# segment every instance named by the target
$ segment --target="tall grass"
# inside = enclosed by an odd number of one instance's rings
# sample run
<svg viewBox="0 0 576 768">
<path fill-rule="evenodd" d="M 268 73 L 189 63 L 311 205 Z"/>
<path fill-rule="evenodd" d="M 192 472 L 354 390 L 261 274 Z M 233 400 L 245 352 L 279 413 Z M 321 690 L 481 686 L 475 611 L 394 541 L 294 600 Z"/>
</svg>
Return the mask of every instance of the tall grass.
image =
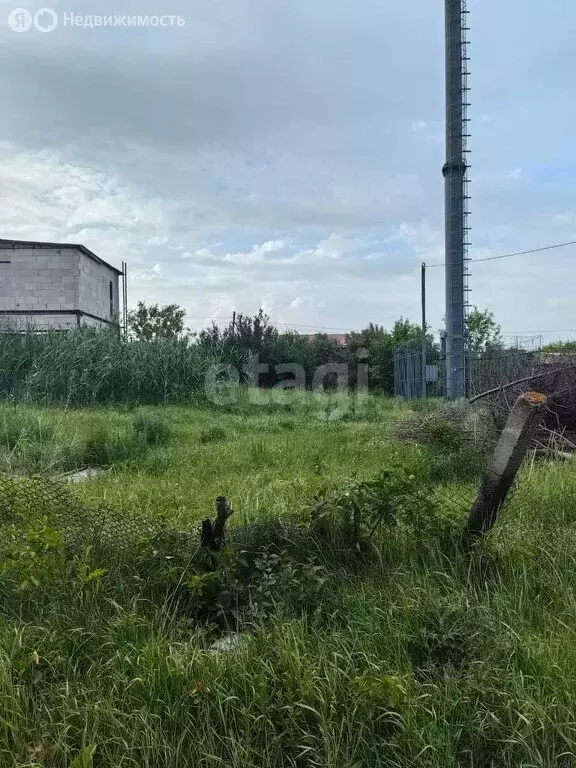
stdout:
<svg viewBox="0 0 576 768">
<path fill-rule="evenodd" d="M 132 459 L 143 460 L 149 452 L 153 452 L 169 443 L 172 437 L 172 427 L 161 415 L 141 409 L 130 412 L 121 412 L 106 408 L 94 409 L 82 413 L 74 409 L 56 408 L 44 408 L 17 403 L 13 404 L 2 403 L 0 407 L 0 472 L 19 474 L 34 474 L 53 475 L 79 469 L 117 465 Z"/>
<path fill-rule="evenodd" d="M 68 403 L 74 405 L 115 404 L 158 404 L 190 402 L 194 394 L 202 390 L 206 372 L 211 364 L 218 362 L 213 352 L 187 342 L 137 342 L 125 343 L 115 332 L 87 329 L 80 329 L 71 333 L 23 334 L 0 334 L 0 398 L 28 402 L 49 403 Z"/>
<path fill-rule="evenodd" d="M 69 768 L 82 749 L 95 746 L 93 768 L 285 768 L 572 768 L 576 761 L 576 471 L 571 464 L 532 463 L 523 469 L 521 484 L 492 533 L 467 555 L 431 526 L 422 537 L 403 524 L 383 528 L 368 556 L 354 551 L 338 560 L 311 541 L 298 513 L 322 487 L 341 487 L 346 477 L 367 478 L 392 465 L 398 455 L 420 461 L 419 448 L 390 444 L 390 431 L 380 423 L 393 414 L 393 403 L 369 399 L 369 406 L 335 422 L 326 416 L 332 405 L 328 394 L 321 403 L 309 398 L 264 407 L 238 402 L 237 411 L 178 407 L 119 413 L 111 409 L 69 410 L 22 407 L 22 418 L 10 414 L 5 431 L 12 446 L 23 429 L 27 440 L 50 440 L 56 417 L 72 428 L 85 421 L 83 436 L 104 421 L 151 444 L 151 454 L 72 492 L 88 500 L 87 510 L 103 502 L 111 506 L 95 546 L 84 546 L 90 516 L 76 514 L 73 531 L 82 541 L 71 556 L 51 527 L 69 511 L 63 502 L 51 518 L 39 503 L 20 507 L 16 495 L 0 502 L 0 550 L 21 556 L 0 559 L 0 768 Z M 214 558 L 219 578 L 189 568 L 198 539 L 196 521 L 207 514 L 216 493 L 226 493 L 236 510 L 226 551 Z M 463 495 L 454 520 L 460 531 L 475 487 L 454 481 L 438 488 L 439 499 Z M 169 537 L 146 543 L 152 519 L 161 518 L 179 531 L 174 551 Z M 241 643 L 228 653 L 209 650 L 215 635 L 240 631 Z M 226 604 L 225 617 L 213 611 L 202 621 L 198 607 L 214 590 Z M 18 479 L 18 488 L 42 487 L 43 480 Z"/>
<path fill-rule="evenodd" d="M 317 767 L 514 768 L 528 766 L 571 768 L 576 760 L 575 710 L 576 658 L 576 540 L 567 516 L 568 503 L 555 515 L 555 493 L 541 491 L 536 504 L 509 507 L 505 524 L 472 556 L 445 550 L 435 537 L 417 543 L 402 535 L 380 540 L 380 558 L 360 575 L 346 572 L 345 564 L 330 573 L 325 605 L 304 607 L 299 615 L 271 607 L 266 621 L 243 627 L 243 640 L 236 650 L 219 654 L 209 650 L 214 628 L 194 624 L 168 600 L 154 605 L 146 596 L 146 578 L 127 578 L 127 565 L 108 559 L 105 574 L 76 565 L 56 588 L 37 587 L 9 601 L 4 591 L 0 624 L 0 766 L 67 765 L 83 746 L 96 745 L 94 765 L 103 768 L 181 768 L 188 765 L 244 768 Z M 530 487 L 542 489 L 559 471 L 543 468 L 527 479 Z M 575 481 L 564 482 L 563 493 L 576 500 Z M 37 747 L 38 761 L 26 759 L 32 746 Z M 543 502 L 548 515 L 544 524 L 541 518 Z"/>
</svg>

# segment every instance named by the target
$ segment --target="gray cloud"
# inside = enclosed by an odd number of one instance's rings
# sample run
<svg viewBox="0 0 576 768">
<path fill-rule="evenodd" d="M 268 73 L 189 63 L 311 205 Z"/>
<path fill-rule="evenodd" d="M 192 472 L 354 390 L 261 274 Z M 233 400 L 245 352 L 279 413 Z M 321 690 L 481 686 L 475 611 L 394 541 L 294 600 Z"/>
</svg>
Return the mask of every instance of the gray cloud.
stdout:
<svg viewBox="0 0 576 768">
<path fill-rule="evenodd" d="M 400 314 L 418 317 L 418 262 L 442 262 L 443 30 L 442 7 L 424 0 L 408 4 L 361 1 L 210 0 L 195 7 L 181 0 L 162 7 L 152 2 L 75 2 L 72 8 L 59 0 L 51 6 L 61 14 L 180 14 L 187 24 L 180 29 L 58 29 L 49 34 L 0 31 L 0 98 L 3 108 L 0 184 L 2 236 L 80 240 L 112 261 L 129 260 L 132 272 L 132 298 L 182 302 L 193 317 L 217 316 L 264 305 L 280 322 L 354 328 L 371 320 L 390 324 Z M 472 0 L 472 158 L 473 256 L 494 254 L 576 237 L 575 161 L 571 126 L 576 108 L 570 95 L 576 10 L 559 0 L 542 3 L 510 0 L 504 6 Z M 570 253 L 551 252 L 546 258 L 474 268 L 472 300 L 493 310 L 505 325 L 576 326 L 570 295 Z M 443 294 L 441 269 L 430 275 L 430 316 L 435 328 L 441 326 Z M 0 2 L 0 16 L 12 6 Z"/>
</svg>

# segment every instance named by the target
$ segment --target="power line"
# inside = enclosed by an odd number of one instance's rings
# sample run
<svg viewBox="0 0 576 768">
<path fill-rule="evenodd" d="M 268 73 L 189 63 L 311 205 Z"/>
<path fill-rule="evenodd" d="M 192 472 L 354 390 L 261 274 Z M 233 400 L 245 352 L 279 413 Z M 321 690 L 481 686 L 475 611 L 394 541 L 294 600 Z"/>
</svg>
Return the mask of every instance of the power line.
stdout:
<svg viewBox="0 0 576 768">
<path fill-rule="evenodd" d="M 309 324 L 288 323 L 284 322 L 276 321 L 273 319 L 269 319 L 272 326 L 282 326 L 286 328 L 303 328 L 314 331 L 323 331 L 321 330 L 331 331 L 350 332 L 350 328 L 320 326 Z M 186 319 L 193 320 L 232 320 L 232 315 L 228 316 L 187 316 Z"/>
<path fill-rule="evenodd" d="M 502 331 L 506 335 L 538 335 L 556 333 L 576 333 L 576 329 L 557 329 L 553 330 L 527 331 Z"/>
<path fill-rule="evenodd" d="M 489 257 L 474 259 L 468 260 L 475 263 L 497 260 L 518 256 L 531 254 L 569 246 L 572 245 L 576 245 L 576 240 L 570 241 L 532 249 L 505 254 Z M 438 264 L 426 265 L 429 269 L 445 266 L 445 263 Z"/>
<path fill-rule="evenodd" d="M 350 328 L 343 328 L 320 326 L 299 324 L 295 323 L 289 323 L 279 322 L 273 320 L 269 321 L 274 325 L 279 325 L 290 328 L 305 328 L 311 330 L 330 330 L 335 331 L 350 332 Z"/>
</svg>

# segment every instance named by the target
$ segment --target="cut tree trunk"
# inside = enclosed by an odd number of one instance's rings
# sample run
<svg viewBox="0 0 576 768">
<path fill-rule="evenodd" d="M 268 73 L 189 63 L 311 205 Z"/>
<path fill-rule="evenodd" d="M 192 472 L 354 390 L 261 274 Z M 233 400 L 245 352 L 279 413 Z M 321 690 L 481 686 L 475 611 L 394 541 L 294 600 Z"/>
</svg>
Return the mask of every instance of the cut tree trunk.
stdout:
<svg viewBox="0 0 576 768">
<path fill-rule="evenodd" d="M 469 541 L 491 529 L 514 481 L 523 459 L 530 445 L 532 435 L 543 415 L 546 396 L 536 392 L 526 392 L 518 398 L 510 413 L 506 424 L 500 436 L 477 496 L 470 512 L 464 538 Z"/>
</svg>

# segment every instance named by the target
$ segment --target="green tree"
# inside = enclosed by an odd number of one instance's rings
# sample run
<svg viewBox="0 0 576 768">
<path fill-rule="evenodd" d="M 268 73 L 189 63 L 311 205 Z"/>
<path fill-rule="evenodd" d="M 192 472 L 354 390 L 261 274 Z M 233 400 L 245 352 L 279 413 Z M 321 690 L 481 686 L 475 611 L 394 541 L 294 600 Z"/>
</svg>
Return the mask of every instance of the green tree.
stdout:
<svg viewBox="0 0 576 768">
<path fill-rule="evenodd" d="M 420 325 L 414 324 L 407 319 L 401 318 L 395 322 L 391 334 L 393 344 L 395 348 L 399 346 L 412 345 L 421 342 L 421 337 L 422 333 Z M 433 339 L 431 335 L 427 335 L 427 341 L 429 345 L 433 344 Z"/>
<path fill-rule="evenodd" d="M 478 353 L 493 350 L 502 349 L 503 343 L 501 332 L 501 327 L 496 321 L 492 312 L 486 309 L 481 311 L 476 306 L 469 314 L 467 323 L 469 344 L 471 352 Z"/>
<path fill-rule="evenodd" d="M 234 319 L 226 326 L 222 328 L 213 323 L 211 327 L 201 331 L 198 337 L 198 343 L 203 347 L 213 350 L 220 358 L 222 362 L 233 365 L 238 371 L 243 372 L 250 356 L 258 355 L 260 363 L 271 365 L 288 361 L 280 355 L 284 347 L 283 338 L 275 327 L 270 323 L 270 319 L 262 308 L 253 316 L 235 313 Z M 259 380 L 261 386 L 271 386 L 276 382 L 272 371 L 268 375 L 262 374 Z"/>
<path fill-rule="evenodd" d="M 128 321 L 130 332 L 134 339 L 144 341 L 177 340 L 184 331 L 185 310 L 180 308 L 176 303 L 159 307 L 158 303 L 148 307 L 143 301 L 139 301 L 136 309 L 129 312 Z"/>
<path fill-rule="evenodd" d="M 420 326 L 412 323 L 407 319 L 401 318 L 394 323 L 392 331 L 388 331 L 384 327 L 371 323 L 362 331 L 349 334 L 347 338 L 347 348 L 350 361 L 354 367 L 358 362 L 364 362 L 368 364 L 370 390 L 390 395 L 394 394 L 394 351 L 397 347 L 414 346 L 421 344 L 422 332 Z M 428 348 L 432 349 L 434 342 L 431 334 L 427 334 L 426 338 Z"/>
</svg>

